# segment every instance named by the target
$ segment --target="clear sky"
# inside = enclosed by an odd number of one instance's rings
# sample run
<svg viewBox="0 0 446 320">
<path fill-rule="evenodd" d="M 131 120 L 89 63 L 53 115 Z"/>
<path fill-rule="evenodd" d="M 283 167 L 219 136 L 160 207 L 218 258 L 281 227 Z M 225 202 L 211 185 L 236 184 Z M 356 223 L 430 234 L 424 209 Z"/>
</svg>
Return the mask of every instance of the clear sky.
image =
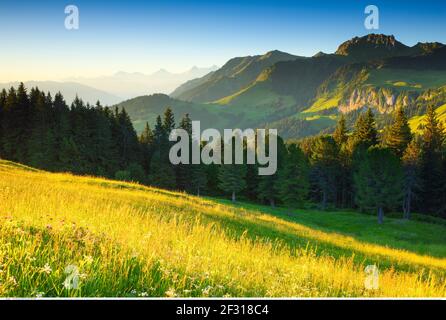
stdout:
<svg viewBox="0 0 446 320">
<path fill-rule="evenodd" d="M 0 81 L 55 80 L 76 76 L 87 77 L 111 74 L 118 71 L 151 73 L 161 68 L 174 72 L 181 72 L 195 65 L 202 67 L 221 65 L 229 59 L 236 56 L 259 54 L 276 49 L 299 55 L 312 55 L 318 51 L 333 52 L 342 41 L 371 32 L 364 28 L 364 8 L 370 4 L 377 5 L 380 10 L 380 28 L 376 33 L 394 34 L 403 43 L 413 45 L 418 42 L 435 41 L 446 42 L 446 0 L 405 1 L 345 0 L 331 1 L 323 0 L 289 1 L 284 0 L 264 1 L 202 0 L 180 1 L 167 0 L 153 1 L 105 1 L 83 0 L 51 1 L 14 1 L 0 0 Z M 80 29 L 75 31 L 66 30 L 64 24 L 65 16 L 64 9 L 67 4 L 75 4 L 80 10 Z"/>
</svg>

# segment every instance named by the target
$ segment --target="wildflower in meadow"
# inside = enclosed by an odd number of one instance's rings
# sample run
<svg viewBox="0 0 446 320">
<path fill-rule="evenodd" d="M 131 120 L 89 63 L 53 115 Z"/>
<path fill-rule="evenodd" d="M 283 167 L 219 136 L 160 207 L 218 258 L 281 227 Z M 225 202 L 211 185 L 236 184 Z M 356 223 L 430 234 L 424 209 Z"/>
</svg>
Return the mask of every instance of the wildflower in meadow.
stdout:
<svg viewBox="0 0 446 320">
<path fill-rule="evenodd" d="M 52 271 L 52 269 L 48 263 L 46 263 L 43 268 L 40 269 L 40 272 L 43 273 L 50 274 Z"/>
<path fill-rule="evenodd" d="M 175 297 L 177 296 L 176 292 L 174 288 L 169 288 L 165 293 L 166 296 L 169 297 Z"/>
</svg>

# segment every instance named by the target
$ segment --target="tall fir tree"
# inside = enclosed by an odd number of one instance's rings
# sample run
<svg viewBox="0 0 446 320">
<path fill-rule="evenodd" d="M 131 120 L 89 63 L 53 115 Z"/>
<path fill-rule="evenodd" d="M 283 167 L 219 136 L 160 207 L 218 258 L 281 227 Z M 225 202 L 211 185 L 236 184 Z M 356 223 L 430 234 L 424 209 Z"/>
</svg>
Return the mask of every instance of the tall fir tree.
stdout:
<svg viewBox="0 0 446 320">
<path fill-rule="evenodd" d="M 378 214 L 378 223 L 381 224 L 383 223 L 385 209 L 395 209 L 400 203 L 401 205 L 403 177 L 400 160 L 388 149 L 375 146 L 368 149 L 364 158 L 354 175 L 354 181 L 356 192 L 355 200 L 357 205 L 364 210 L 375 210 Z"/>
<path fill-rule="evenodd" d="M 404 175 L 403 192 L 403 217 L 408 220 L 411 218 L 411 214 L 413 205 L 417 197 L 417 193 L 419 192 L 420 184 L 419 170 L 421 157 L 421 149 L 418 142 L 416 140 L 412 140 L 406 148 L 402 157 L 402 162 Z"/>
<path fill-rule="evenodd" d="M 385 135 L 385 139 L 384 144 L 390 149 L 400 158 L 403 156 L 405 150 L 409 144 L 412 139 L 412 135 L 408 121 L 408 120 L 402 107 L 399 107 L 394 114 L 393 123 L 389 126 L 387 131 Z"/>
<path fill-rule="evenodd" d="M 257 189 L 257 195 L 258 199 L 269 204 L 271 207 L 275 207 L 276 203 L 281 200 L 280 191 L 280 186 L 279 175 L 281 172 L 284 165 L 284 162 L 287 156 L 287 150 L 283 139 L 277 136 L 277 169 L 275 173 L 271 175 L 264 175 L 259 177 Z M 267 142 L 266 147 L 269 153 L 269 145 Z M 265 141 L 269 141 L 269 137 L 267 137 Z"/>
<path fill-rule="evenodd" d="M 311 151 L 310 160 L 311 166 L 312 164 L 311 176 L 313 183 L 313 191 L 320 200 L 321 208 L 325 210 L 329 202 L 336 203 L 337 185 L 337 181 L 340 167 L 339 158 L 339 149 L 334 139 L 330 136 L 320 136 L 314 140 Z"/>
<path fill-rule="evenodd" d="M 3 144 L 3 125 L 4 109 L 7 97 L 7 93 L 5 89 L 3 89 L 0 93 L 0 158 L 4 157 Z"/>
<path fill-rule="evenodd" d="M 147 174 L 150 170 L 150 163 L 153 150 L 154 146 L 154 135 L 152 131 L 148 122 L 147 121 L 143 131 L 142 132 L 139 137 L 139 142 L 141 146 L 141 148 L 142 166 Z"/>
<path fill-rule="evenodd" d="M 443 129 L 439 121 L 435 110 L 433 106 L 429 106 L 427 110 L 422 137 L 421 150 L 421 161 L 420 165 L 422 192 L 420 201 L 423 207 L 424 211 L 434 214 L 440 215 L 443 207 L 442 200 L 443 195 L 446 190 L 444 190 L 446 182 L 443 167 L 443 146 L 445 138 Z"/>
<path fill-rule="evenodd" d="M 191 163 L 192 157 L 189 151 L 188 163 L 186 164 L 181 163 L 174 166 L 176 176 L 176 180 L 177 186 L 179 190 L 183 190 L 190 191 L 197 194 L 199 188 L 203 189 L 204 185 L 199 184 L 198 189 L 194 186 L 191 185 L 192 175 L 192 161 Z M 180 119 L 179 129 L 185 130 L 187 132 L 189 140 L 188 143 L 189 150 L 191 150 L 192 144 L 192 123 L 190 118 L 188 114 L 185 114 L 181 120 Z M 194 167 L 195 172 L 193 173 L 199 174 L 198 167 Z M 199 179 L 197 182 L 201 182 Z M 194 166 L 199 166 L 198 164 Z"/>
<path fill-rule="evenodd" d="M 237 201 L 237 195 L 246 188 L 246 183 L 245 179 L 246 175 L 246 165 L 230 164 L 222 164 L 219 168 L 218 177 L 219 183 L 218 185 L 221 191 L 226 194 L 230 194 L 233 202 Z"/>
<path fill-rule="evenodd" d="M 375 119 L 372 111 L 369 107 L 366 112 L 361 114 L 355 124 L 354 130 L 352 135 L 350 139 L 352 146 L 352 150 L 359 147 L 366 149 L 377 144 L 378 144 L 378 136 L 377 132 Z"/>
<path fill-rule="evenodd" d="M 219 166 L 218 177 L 218 186 L 221 191 L 226 194 L 230 194 L 233 202 L 235 202 L 238 194 L 242 192 L 246 187 L 246 180 L 247 168 L 246 164 L 235 164 L 235 138 L 234 136 L 230 142 L 226 141 L 222 142 L 222 153 L 227 148 L 232 148 L 232 164 L 222 164 Z"/>
<path fill-rule="evenodd" d="M 309 169 L 307 161 L 301 149 L 296 144 L 290 144 L 288 147 L 288 152 L 282 169 L 279 173 L 278 185 L 279 195 L 283 204 L 290 207 L 302 207 L 307 197 L 309 190 Z"/>
<path fill-rule="evenodd" d="M 340 146 L 344 145 L 348 140 L 348 131 L 347 129 L 345 116 L 342 113 L 341 117 L 338 122 L 336 128 L 334 132 L 333 137 L 336 143 Z"/>
</svg>

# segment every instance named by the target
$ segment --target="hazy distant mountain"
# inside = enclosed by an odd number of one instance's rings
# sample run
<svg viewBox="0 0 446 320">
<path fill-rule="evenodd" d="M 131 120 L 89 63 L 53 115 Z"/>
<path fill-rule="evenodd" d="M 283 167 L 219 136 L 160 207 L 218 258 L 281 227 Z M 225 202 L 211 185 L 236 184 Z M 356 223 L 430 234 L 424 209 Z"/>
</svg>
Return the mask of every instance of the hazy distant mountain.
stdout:
<svg viewBox="0 0 446 320">
<path fill-rule="evenodd" d="M 202 68 L 194 67 L 187 71 L 182 73 L 171 73 L 164 69 L 160 69 L 160 70 L 151 74 L 135 73 L 130 73 L 121 71 L 109 76 L 105 76 L 94 78 L 73 78 L 68 80 L 84 84 L 95 88 L 109 92 L 124 98 L 128 98 L 155 93 L 169 93 L 186 81 L 201 77 L 217 69 L 218 69 L 217 65 L 207 68 Z"/>
<path fill-rule="evenodd" d="M 216 128 L 272 127 L 278 129 L 280 134 L 286 138 L 299 138 L 310 135 L 332 131 L 340 113 L 345 114 L 349 123 L 353 122 L 358 113 L 369 107 L 377 114 L 378 125 L 382 128 L 397 107 L 403 107 L 411 120 L 412 129 L 419 124 L 428 104 L 434 105 L 441 117 L 446 119 L 446 46 L 438 42 L 426 43 L 419 43 L 411 47 L 396 40 L 394 36 L 371 34 L 363 37 L 356 37 L 341 44 L 335 53 L 329 54 L 320 52 L 312 57 L 300 57 L 277 51 L 272 51 L 262 55 L 235 58 L 230 60 L 221 68 L 202 77 L 187 82 L 176 89 L 170 96 L 175 99 L 148 97 L 142 97 L 136 101 L 125 101 L 120 106 L 132 105 L 131 117 L 135 122 L 142 123 L 146 120 L 153 121 L 155 115 L 168 106 L 172 106 L 177 118 L 188 111 L 193 115 L 192 119 L 204 119 Z M 190 102 L 185 106 L 184 101 Z"/>
<path fill-rule="evenodd" d="M 99 100 L 102 105 L 113 105 L 123 100 L 123 99 L 107 92 L 74 82 L 39 81 L 28 81 L 24 83 L 26 88 L 38 87 L 42 91 L 51 93 L 53 97 L 57 92 L 61 92 L 67 103 L 71 104 L 76 95 L 84 101 L 94 105 Z M 0 89 L 5 89 L 7 90 L 11 87 L 17 87 L 20 82 L 12 82 L 8 83 L 0 83 Z"/>
</svg>

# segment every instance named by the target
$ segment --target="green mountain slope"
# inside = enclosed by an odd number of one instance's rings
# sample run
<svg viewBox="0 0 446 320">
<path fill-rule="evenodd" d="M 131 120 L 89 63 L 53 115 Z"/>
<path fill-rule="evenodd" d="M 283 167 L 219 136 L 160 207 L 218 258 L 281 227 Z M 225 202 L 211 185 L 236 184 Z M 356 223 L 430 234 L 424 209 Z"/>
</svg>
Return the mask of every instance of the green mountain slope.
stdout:
<svg viewBox="0 0 446 320">
<path fill-rule="evenodd" d="M 205 76 L 205 77 L 187 82 L 174 91 L 170 96 L 182 100 L 196 102 L 209 102 L 217 100 L 236 93 L 257 79 L 260 73 L 266 68 L 280 61 L 288 61 L 303 58 L 279 51 L 271 51 L 263 55 L 234 58 L 230 60 L 220 69 Z"/>
</svg>

